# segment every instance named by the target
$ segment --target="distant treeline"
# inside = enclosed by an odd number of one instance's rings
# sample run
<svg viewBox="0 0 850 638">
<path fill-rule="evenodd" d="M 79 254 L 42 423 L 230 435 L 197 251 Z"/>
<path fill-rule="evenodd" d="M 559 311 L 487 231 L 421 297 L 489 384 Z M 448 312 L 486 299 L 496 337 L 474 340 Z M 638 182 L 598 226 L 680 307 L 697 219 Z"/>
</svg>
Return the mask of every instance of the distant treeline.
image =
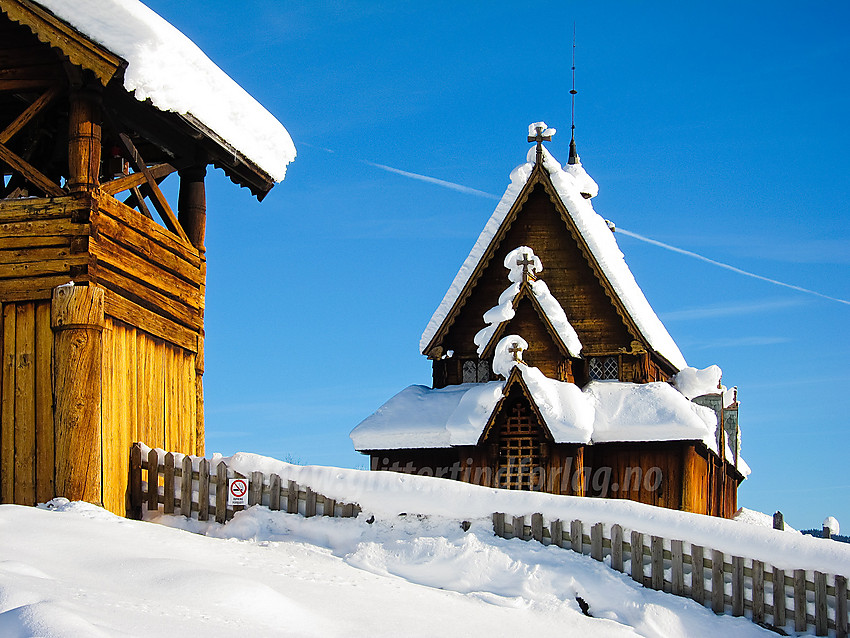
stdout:
<svg viewBox="0 0 850 638">
<path fill-rule="evenodd" d="M 823 536 L 823 529 L 810 529 L 808 530 L 801 530 L 801 533 L 805 535 L 810 535 L 815 537 L 822 538 Z M 846 543 L 850 543 L 850 536 L 840 535 L 832 535 L 831 538 L 833 540 Z"/>
</svg>

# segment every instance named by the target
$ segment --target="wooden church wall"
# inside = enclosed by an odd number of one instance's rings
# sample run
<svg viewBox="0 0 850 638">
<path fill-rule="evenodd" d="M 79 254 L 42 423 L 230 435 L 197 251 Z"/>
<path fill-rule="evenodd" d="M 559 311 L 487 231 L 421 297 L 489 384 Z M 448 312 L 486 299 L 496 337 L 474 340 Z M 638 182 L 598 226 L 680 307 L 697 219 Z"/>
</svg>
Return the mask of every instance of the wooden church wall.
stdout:
<svg viewBox="0 0 850 638">
<path fill-rule="evenodd" d="M 521 217 L 508 231 L 478 281 L 474 292 L 462 308 L 443 341 L 444 350 L 453 349 L 455 358 L 477 358 L 473 337 L 484 325 L 483 314 L 497 303 L 499 297 L 509 284 L 503 262 L 508 252 L 522 245 L 531 247 L 544 264 L 541 276 L 554 296 L 560 301 L 569 319 L 585 344 L 592 344 L 595 352 L 615 353 L 622 347 L 629 347 L 633 338 L 603 291 L 591 269 L 542 186 L 537 185 L 523 206 Z"/>
</svg>

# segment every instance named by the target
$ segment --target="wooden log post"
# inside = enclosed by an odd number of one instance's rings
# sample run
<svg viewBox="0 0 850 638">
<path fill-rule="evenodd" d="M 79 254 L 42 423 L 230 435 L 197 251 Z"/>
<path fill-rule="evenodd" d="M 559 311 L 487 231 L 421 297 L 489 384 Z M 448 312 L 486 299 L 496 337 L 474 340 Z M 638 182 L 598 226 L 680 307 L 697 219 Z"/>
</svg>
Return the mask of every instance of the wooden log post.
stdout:
<svg viewBox="0 0 850 638">
<path fill-rule="evenodd" d="M 311 517 L 316 515 L 317 507 L 317 496 L 315 492 L 309 487 L 306 487 L 305 506 L 305 517 Z"/>
<path fill-rule="evenodd" d="M 618 523 L 611 526 L 611 555 L 612 559 L 611 563 L 611 567 L 617 571 L 623 572 L 623 529 Z"/>
<path fill-rule="evenodd" d="M 180 183 L 178 199 L 178 220 L 193 246 L 204 253 L 206 213 L 205 183 L 206 165 L 197 165 L 179 171 Z"/>
<path fill-rule="evenodd" d="M 294 480 L 288 480 L 287 497 L 287 512 L 289 513 L 298 514 L 298 496 L 299 486 Z"/>
<path fill-rule="evenodd" d="M 691 598 L 701 605 L 705 605 L 704 547 L 697 545 L 691 545 L 692 572 L 691 579 Z"/>
<path fill-rule="evenodd" d="M 56 463 L 55 476 L 56 494 L 72 500 L 81 500 L 100 504 L 102 496 L 101 414 L 104 312 L 104 289 L 98 286 L 65 285 L 54 288 L 51 307 L 51 326 L 54 332 L 54 424 L 56 440 Z"/>
<path fill-rule="evenodd" d="M 195 434 L 196 446 L 195 454 L 198 456 L 205 456 L 204 396 L 203 389 L 204 361 L 204 335 L 202 330 L 197 340 L 197 352 L 195 356 L 195 390 L 196 412 Z"/>
<path fill-rule="evenodd" d="M 68 174 L 67 187 L 72 192 L 91 191 L 98 185 L 101 159 L 101 123 L 102 117 L 100 93 L 90 88 L 77 88 L 70 91 L 68 145 Z"/>
<path fill-rule="evenodd" d="M 323 516 L 330 517 L 335 517 L 336 500 L 328 497 L 324 497 L 323 510 Z"/>
</svg>

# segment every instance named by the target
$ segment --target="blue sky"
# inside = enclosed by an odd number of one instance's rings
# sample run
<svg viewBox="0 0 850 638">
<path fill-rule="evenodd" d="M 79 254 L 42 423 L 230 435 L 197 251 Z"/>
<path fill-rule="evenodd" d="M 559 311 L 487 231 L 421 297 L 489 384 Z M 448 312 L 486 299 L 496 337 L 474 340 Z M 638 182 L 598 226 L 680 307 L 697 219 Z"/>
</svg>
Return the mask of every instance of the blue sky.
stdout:
<svg viewBox="0 0 850 638">
<path fill-rule="evenodd" d="M 510 171 L 525 159 L 527 124 L 541 119 L 560 130 L 548 147 L 564 163 L 568 155 L 572 23 L 577 27 L 577 142 L 584 166 L 601 187 L 593 207 L 623 229 L 757 274 L 844 300 L 850 299 L 848 82 L 850 7 L 844 3 L 535 3 L 389 3 L 149 0 L 148 4 L 191 38 L 288 128 L 299 152 L 284 181 L 260 204 L 215 170 L 208 180 L 206 392 L 207 453 L 248 451 L 310 463 L 357 467 L 367 462 L 351 448 L 348 431 L 409 383 L 430 384 L 430 367 L 417 348 L 422 331 L 509 181 Z M 740 387 L 743 452 L 754 472 L 738 493 L 742 505 L 770 513 L 781 508 L 791 526 L 814 527 L 830 514 L 850 528 L 850 419 L 847 415 L 850 305 L 771 284 L 620 234 L 617 238 L 635 277 L 692 366 L 721 365 L 725 384 Z M 467 187 L 466 192 L 387 170 L 377 164 Z"/>
</svg>

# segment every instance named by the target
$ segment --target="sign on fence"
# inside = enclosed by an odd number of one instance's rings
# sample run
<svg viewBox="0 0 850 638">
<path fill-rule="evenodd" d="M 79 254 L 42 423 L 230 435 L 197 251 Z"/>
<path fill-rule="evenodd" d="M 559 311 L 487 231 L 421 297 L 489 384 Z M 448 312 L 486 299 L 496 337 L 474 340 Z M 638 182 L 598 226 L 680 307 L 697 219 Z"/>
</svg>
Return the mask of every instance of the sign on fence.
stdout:
<svg viewBox="0 0 850 638">
<path fill-rule="evenodd" d="M 228 505 L 248 505 L 248 483 L 247 479 L 239 478 L 234 478 L 228 480 Z"/>
</svg>

